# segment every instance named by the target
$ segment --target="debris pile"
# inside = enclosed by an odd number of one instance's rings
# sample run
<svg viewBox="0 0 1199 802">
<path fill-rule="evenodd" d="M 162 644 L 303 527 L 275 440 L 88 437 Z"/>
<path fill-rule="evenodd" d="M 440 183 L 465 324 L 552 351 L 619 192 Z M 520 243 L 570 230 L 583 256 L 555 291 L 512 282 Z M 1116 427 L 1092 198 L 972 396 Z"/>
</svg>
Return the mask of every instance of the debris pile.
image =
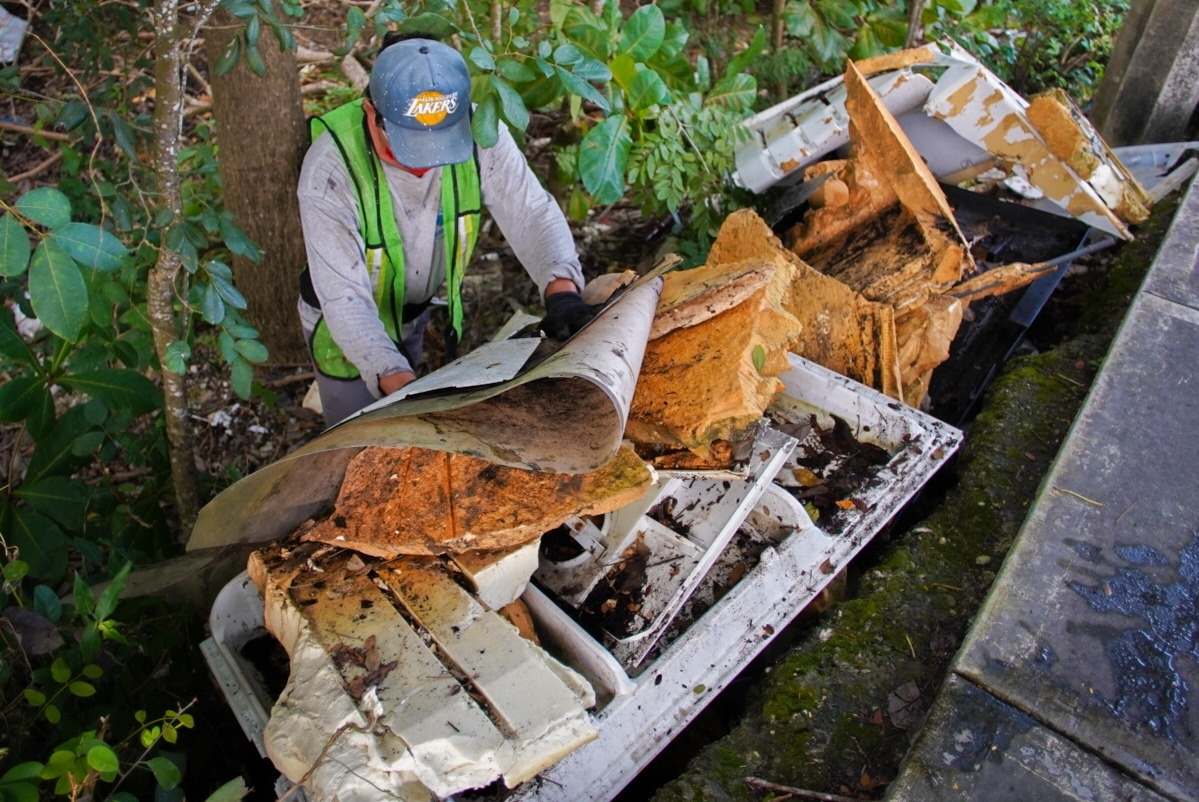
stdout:
<svg viewBox="0 0 1199 802">
<path fill-rule="evenodd" d="M 1000 115 L 988 75 L 962 57 L 921 49 L 848 69 L 842 83 L 846 152 L 842 158 L 795 158 L 786 170 L 805 179 L 802 214 L 778 235 L 759 214 L 745 209 L 727 217 L 704 267 L 665 274 L 660 289 L 625 277 L 600 281 L 617 299 L 573 340 L 555 349 L 513 338 L 474 352 L 401 397 L 380 402 L 232 492 L 246 519 L 221 532 L 229 518 L 202 517 L 204 546 L 216 538 L 272 541 L 252 553 L 249 574 L 265 603 L 264 624 L 290 654 L 290 678 L 263 732 L 264 748 L 285 775 L 318 799 L 432 799 L 498 783 L 529 799 L 530 777 L 552 771 L 562 794 L 589 785 L 599 764 L 624 780 L 705 703 L 695 695 L 721 686 L 813 598 L 958 446 L 961 434 L 917 412 L 971 302 L 1017 287 L 1044 272 L 1035 264 L 1005 264 L 988 277 L 941 186 L 941 174 L 903 120 L 910 113 L 976 134 L 969 181 L 1000 167 L 1120 237 L 1146 205 L 1144 194 L 1060 96 Z M 936 84 L 912 70 L 931 64 L 944 71 Z M 605 759 L 579 757 L 604 739 Z M 887 103 L 901 94 L 906 112 L 894 113 Z M 789 119 L 813 121 L 792 106 Z"/>
</svg>

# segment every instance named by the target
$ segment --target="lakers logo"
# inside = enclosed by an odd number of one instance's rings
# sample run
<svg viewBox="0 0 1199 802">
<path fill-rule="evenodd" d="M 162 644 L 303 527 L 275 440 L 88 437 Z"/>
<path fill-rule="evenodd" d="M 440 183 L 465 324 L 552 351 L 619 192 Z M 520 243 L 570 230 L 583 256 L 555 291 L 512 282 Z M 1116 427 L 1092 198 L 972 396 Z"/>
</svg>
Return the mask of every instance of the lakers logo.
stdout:
<svg viewBox="0 0 1199 802">
<path fill-rule="evenodd" d="M 458 103 L 458 96 L 456 92 L 448 95 L 435 91 L 427 91 L 419 94 L 413 98 L 403 115 L 417 119 L 416 120 L 427 126 L 433 126 L 439 123 L 456 110 Z"/>
</svg>

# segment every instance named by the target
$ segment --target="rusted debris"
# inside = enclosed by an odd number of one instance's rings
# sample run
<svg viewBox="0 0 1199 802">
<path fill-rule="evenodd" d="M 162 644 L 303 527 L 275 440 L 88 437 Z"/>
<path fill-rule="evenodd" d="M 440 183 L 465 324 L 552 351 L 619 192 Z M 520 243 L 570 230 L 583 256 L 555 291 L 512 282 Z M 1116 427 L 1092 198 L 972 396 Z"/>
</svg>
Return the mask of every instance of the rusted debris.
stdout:
<svg viewBox="0 0 1199 802">
<path fill-rule="evenodd" d="M 443 797 L 502 779 L 511 788 L 597 736 L 585 710 L 596 702 L 588 682 L 522 637 L 506 617 L 487 609 L 461 588 L 437 559 L 423 556 L 372 565 L 368 573 L 347 570 L 351 552 L 312 543 L 275 543 L 254 552 L 249 571 L 264 599 L 264 622 L 290 655 L 290 677 L 265 729 L 264 742 L 273 762 L 291 781 L 303 780 L 314 799 L 375 798 L 380 793 L 407 801 Z"/>
<path fill-rule="evenodd" d="M 457 454 L 412 447 L 396 449 L 365 448 L 349 465 L 332 515 L 318 522 L 302 537 L 388 559 L 404 554 L 426 554 L 501 549 L 527 543 L 574 515 L 606 512 L 640 496 L 653 480 L 648 469 L 629 447 L 622 447 L 611 461 L 598 471 L 582 474 L 558 474 L 510 468 Z"/>
<path fill-rule="evenodd" d="M 803 331 L 800 322 L 787 310 L 785 302 L 795 267 L 786 261 L 749 259 L 732 262 L 710 262 L 702 268 L 668 274 L 665 282 L 655 329 L 664 333 L 648 342 L 626 428 L 626 436 L 640 446 L 688 449 L 706 457 L 711 444 L 756 421 L 782 387 L 776 377 L 789 366 L 785 356 Z"/>
</svg>

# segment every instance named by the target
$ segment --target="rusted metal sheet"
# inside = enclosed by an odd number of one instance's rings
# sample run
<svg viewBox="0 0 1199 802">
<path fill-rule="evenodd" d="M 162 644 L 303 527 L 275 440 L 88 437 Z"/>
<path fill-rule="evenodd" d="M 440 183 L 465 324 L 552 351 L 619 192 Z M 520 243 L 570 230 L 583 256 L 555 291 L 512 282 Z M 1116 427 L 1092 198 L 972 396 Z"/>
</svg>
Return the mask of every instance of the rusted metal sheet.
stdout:
<svg viewBox="0 0 1199 802">
<path fill-rule="evenodd" d="M 1039 207 L 1073 217 L 1114 236 L 1129 240 L 1128 225 L 1139 221 L 1154 201 L 1071 101 L 1059 92 L 1026 101 L 963 49 L 950 41 L 861 62 L 858 66 L 938 179 L 955 186 L 992 173 Z M 737 149 L 735 181 L 756 193 L 792 180 L 849 140 L 851 113 L 847 112 L 845 78 L 836 78 L 750 118 L 743 123 L 752 136 Z"/>
<path fill-rule="evenodd" d="M 563 346 L 539 361 L 520 356 L 511 379 L 478 387 L 424 394 L 420 379 L 395 400 L 389 399 L 331 428 L 296 451 L 231 485 L 202 509 L 187 545 L 188 550 L 219 547 L 242 542 L 260 542 L 288 535 L 305 520 L 330 512 L 350 459 L 365 446 L 396 448 L 410 446 L 468 455 L 500 465 L 533 470 L 578 473 L 593 471 L 607 463 L 619 449 L 661 283 L 653 277 L 629 286 L 594 321 Z M 511 356 L 510 345 L 482 346 L 465 358 L 485 364 Z"/>
</svg>

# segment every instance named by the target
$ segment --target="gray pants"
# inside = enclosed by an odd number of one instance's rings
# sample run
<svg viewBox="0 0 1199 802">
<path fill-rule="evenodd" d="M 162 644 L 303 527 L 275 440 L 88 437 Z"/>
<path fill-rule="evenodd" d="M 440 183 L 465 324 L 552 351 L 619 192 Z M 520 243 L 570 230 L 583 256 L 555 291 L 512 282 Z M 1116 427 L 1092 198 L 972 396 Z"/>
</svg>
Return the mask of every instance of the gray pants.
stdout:
<svg viewBox="0 0 1199 802">
<path fill-rule="evenodd" d="M 324 375 L 316 368 L 315 373 L 326 427 L 330 427 L 371 404 L 376 400 L 364 379 L 340 379 Z M 426 330 L 433 310 L 427 308 L 416 320 L 403 326 L 404 335 L 402 342 L 405 355 L 415 371 L 423 361 L 423 343 Z M 312 331 L 304 330 L 306 341 L 311 343 Z"/>
</svg>

